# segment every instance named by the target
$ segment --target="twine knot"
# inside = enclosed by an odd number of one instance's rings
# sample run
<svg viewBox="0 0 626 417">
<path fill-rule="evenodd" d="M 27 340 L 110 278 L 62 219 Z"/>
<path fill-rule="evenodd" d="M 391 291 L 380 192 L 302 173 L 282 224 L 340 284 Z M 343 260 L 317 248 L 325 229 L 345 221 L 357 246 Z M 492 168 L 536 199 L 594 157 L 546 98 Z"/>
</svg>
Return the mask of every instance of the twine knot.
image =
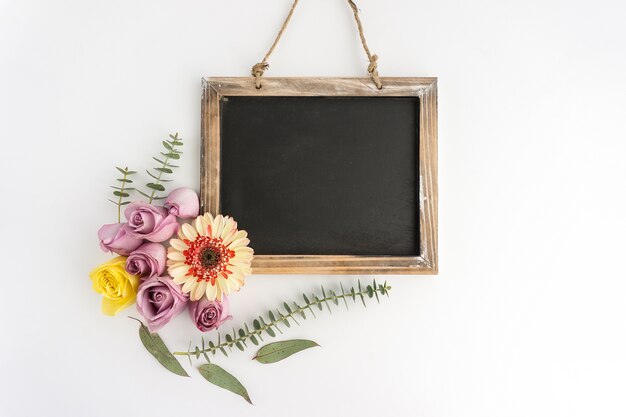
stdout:
<svg viewBox="0 0 626 417">
<path fill-rule="evenodd" d="M 266 62 L 262 62 L 255 64 L 252 68 L 251 73 L 255 78 L 255 84 L 257 89 L 261 89 L 261 78 L 266 70 L 269 68 L 269 64 Z"/>
<path fill-rule="evenodd" d="M 378 72 L 377 69 L 377 64 L 378 56 L 375 54 L 370 57 L 370 63 L 368 66 L 367 70 L 371 77 L 373 81 L 376 85 L 379 90 L 382 89 L 382 84 L 379 78 Z"/>
</svg>

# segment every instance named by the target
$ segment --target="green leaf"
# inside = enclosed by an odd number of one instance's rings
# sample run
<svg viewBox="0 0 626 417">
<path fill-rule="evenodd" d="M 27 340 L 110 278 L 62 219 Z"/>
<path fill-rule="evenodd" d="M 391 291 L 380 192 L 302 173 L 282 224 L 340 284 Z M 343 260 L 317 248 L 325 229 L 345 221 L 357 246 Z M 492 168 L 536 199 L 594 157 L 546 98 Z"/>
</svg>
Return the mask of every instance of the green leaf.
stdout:
<svg viewBox="0 0 626 417">
<path fill-rule="evenodd" d="M 117 179 L 118 182 L 127 183 L 133 183 L 133 181 L 129 179 Z"/>
<path fill-rule="evenodd" d="M 163 145 L 168 151 L 172 151 L 173 149 L 172 147 L 168 142 L 164 141 L 162 143 Z"/>
<path fill-rule="evenodd" d="M 275 337 L 276 335 L 272 328 L 270 327 L 266 328 L 265 330 L 271 337 Z"/>
<path fill-rule="evenodd" d="M 244 398 L 248 403 L 252 404 L 251 400 L 245 387 L 232 375 L 217 365 L 213 364 L 206 364 L 199 367 L 200 374 L 209 382 L 217 386 L 227 390 Z"/>
<path fill-rule="evenodd" d="M 130 195 L 130 194 L 123 192 L 118 191 L 114 191 L 113 193 L 115 196 L 122 197 L 129 197 Z"/>
<path fill-rule="evenodd" d="M 178 137 L 178 133 L 179 132 L 175 133 L 175 135 L 170 134 L 168 135 L 171 139 L 176 140 L 182 140 L 182 139 Z"/>
<path fill-rule="evenodd" d="M 139 189 L 136 190 L 136 191 L 143 196 L 147 198 L 151 198 L 152 197 Z"/>
<path fill-rule="evenodd" d="M 289 305 L 288 305 L 285 301 L 283 305 L 286 310 L 289 314 L 292 314 L 292 311 Z"/>
<path fill-rule="evenodd" d="M 293 307 L 294 305 L 295 310 L 299 310 L 299 313 L 303 319 L 306 319 L 306 315 L 303 309 L 295 302 L 293 302 Z"/>
<path fill-rule="evenodd" d="M 345 304 L 346 310 L 349 310 L 348 305 L 346 298 L 346 294 L 343 286 L 341 282 L 340 281 L 340 285 L 342 292 L 342 298 Z"/>
<path fill-rule="evenodd" d="M 358 294 L 360 297 L 364 307 L 366 307 L 366 305 L 364 297 L 362 293 L 362 289 L 361 284 L 359 279 L 357 282 L 358 284 L 359 294 Z"/>
<path fill-rule="evenodd" d="M 160 163 L 164 166 L 172 168 L 178 168 L 178 166 L 170 164 L 159 159 L 155 157 L 151 157 L 155 160 Z"/>
<path fill-rule="evenodd" d="M 277 312 L 280 316 L 280 320 L 282 320 L 282 321 L 285 326 L 289 328 L 290 327 L 290 323 L 288 319 L 278 310 L 277 309 Z"/>
<path fill-rule="evenodd" d="M 151 189 L 158 191 L 165 191 L 164 185 L 152 183 L 147 183 L 146 186 Z"/>
<path fill-rule="evenodd" d="M 127 171 L 126 170 L 119 167 L 114 167 L 123 175 L 127 175 Z"/>
<path fill-rule="evenodd" d="M 147 327 L 139 320 L 132 318 L 140 323 L 139 333 L 140 339 L 144 346 L 152 356 L 153 356 L 168 370 L 180 376 L 188 377 L 189 376 L 181 365 L 171 353 L 158 334 L 154 333 L 155 334 L 150 333 Z"/>
<path fill-rule="evenodd" d="M 254 345 L 258 345 L 259 343 L 255 336 L 252 333 L 250 336 L 250 339 Z"/>
<path fill-rule="evenodd" d="M 253 328 L 254 326 L 255 330 L 259 330 L 261 327 L 261 326 L 258 320 L 256 318 L 253 322 Z"/>
<path fill-rule="evenodd" d="M 270 310 L 269 309 L 268 315 L 271 321 L 274 322 L 276 321 L 275 317 L 272 311 Z"/>
<path fill-rule="evenodd" d="M 163 182 L 170 182 L 173 180 L 171 180 L 160 178 L 157 176 L 151 173 L 150 171 L 146 170 L 149 176 L 158 181 Z"/>
<path fill-rule="evenodd" d="M 295 339 L 284 341 L 274 342 L 266 345 L 261 348 L 253 359 L 264 364 L 274 363 L 284 359 L 296 353 L 309 348 L 319 346 L 316 342 L 308 340 Z"/>
<path fill-rule="evenodd" d="M 374 293 L 375 296 L 378 303 L 380 303 L 378 292 L 376 291 L 377 287 L 377 285 L 375 280 L 374 278 L 372 286 Z"/>
<path fill-rule="evenodd" d="M 156 167 L 155 170 L 168 174 L 172 174 L 174 172 L 171 169 L 167 168 Z"/>
<path fill-rule="evenodd" d="M 172 159 L 176 160 L 180 159 L 180 155 L 176 153 L 171 152 L 167 153 L 160 152 L 162 153 L 160 154 L 170 159 Z"/>
</svg>

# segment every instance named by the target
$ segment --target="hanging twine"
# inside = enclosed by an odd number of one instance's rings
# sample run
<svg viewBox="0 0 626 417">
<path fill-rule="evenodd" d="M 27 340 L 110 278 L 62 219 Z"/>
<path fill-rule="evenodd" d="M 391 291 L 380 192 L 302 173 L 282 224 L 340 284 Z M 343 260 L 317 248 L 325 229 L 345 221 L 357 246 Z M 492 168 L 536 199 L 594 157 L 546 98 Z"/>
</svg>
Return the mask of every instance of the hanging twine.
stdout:
<svg viewBox="0 0 626 417">
<path fill-rule="evenodd" d="M 262 88 L 261 78 L 265 71 L 269 69 L 268 59 L 273 52 L 291 19 L 299 0 L 295 0 L 273 43 L 270 48 L 261 61 L 252 67 L 251 73 L 255 78 L 255 87 L 258 89 Z M 369 60 L 369 64 L 367 70 L 373 82 L 379 90 L 383 88 L 382 84 L 380 80 L 377 68 L 378 55 L 370 53 L 364 34 L 363 26 L 361 22 L 356 4 L 351 0 L 347 0 L 352 9 L 363 48 Z"/>
</svg>

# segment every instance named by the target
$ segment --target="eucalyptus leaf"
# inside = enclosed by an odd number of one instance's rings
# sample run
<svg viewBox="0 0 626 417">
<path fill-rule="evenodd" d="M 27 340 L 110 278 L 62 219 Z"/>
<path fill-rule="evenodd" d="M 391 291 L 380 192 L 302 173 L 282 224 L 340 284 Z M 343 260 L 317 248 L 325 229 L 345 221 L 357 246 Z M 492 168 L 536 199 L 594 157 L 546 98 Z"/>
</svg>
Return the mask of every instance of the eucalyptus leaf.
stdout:
<svg viewBox="0 0 626 417">
<path fill-rule="evenodd" d="M 151 196 L 144 192 L 138 189 L 136 191 L 143 196 L 147 198 L 151 198 Z"/>
<path fill-rule="evenodd" d="M 213 364 L 205 364 L 198 368 L 201 375 L 209 382 L 215 385 L 238 395 L 245 399 L 248 403 L 252 404 L 251 400 L 245 387 L 232 375 L 217 365 Z"/>
<path fill-rule="evenodd" d="M 173 168 L 177 168 L 180 166 L 170 164 L 170 163 L 162 161 L 161 159 L 154 157 L 151 158 L 158 162 L 162 164 L 163 166 Z"/>
<path fill-rule="evenodd" d="M 158 334 L 154 333 L 155 334 L 150 333 L 147 327 L 139 320 L 132 318 L 140 323 L 139 334 L 141 342 L 151 355 L 155 357 L 166 369 L 180 376 L 189 377 L 187 373 L 177 360 L 171 353 Z"/>
<path fill-rule="evenodd" d="M 319 346 L 316 342 L 308 340 L 298 339 L 282 341 L 267 344 L 261 348 L 253 359 L 264 364 L 274 363 L 284 359 L 296 353 L 309 348 Z"/>
<path fill-rule="evenodd" d="M 151 183 L 147 183 L 146 186 L 151 189 L 158 191 L 165 191 L 165 187 L 160 184 Z"/>
</svg>

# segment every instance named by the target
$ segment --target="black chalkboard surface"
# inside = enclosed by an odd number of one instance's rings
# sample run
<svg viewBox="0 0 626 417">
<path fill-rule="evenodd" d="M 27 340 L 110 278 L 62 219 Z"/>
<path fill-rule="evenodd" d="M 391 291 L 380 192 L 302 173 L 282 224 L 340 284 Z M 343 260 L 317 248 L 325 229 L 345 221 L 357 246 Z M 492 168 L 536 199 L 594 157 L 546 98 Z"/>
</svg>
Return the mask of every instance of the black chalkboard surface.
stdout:
<svg viewBox="0 0 626 417">
<path fill-rule="evenodd" d="M 221 164 L 220 173 L 220 212 L 234 217 L 241 228 L 247 230 L 257 255 L 361 255 L 420 256 L 420 231 L 418 195 L 420 97 L 261 97 L 231 96 L 220 99 Z"/>
</svg>

